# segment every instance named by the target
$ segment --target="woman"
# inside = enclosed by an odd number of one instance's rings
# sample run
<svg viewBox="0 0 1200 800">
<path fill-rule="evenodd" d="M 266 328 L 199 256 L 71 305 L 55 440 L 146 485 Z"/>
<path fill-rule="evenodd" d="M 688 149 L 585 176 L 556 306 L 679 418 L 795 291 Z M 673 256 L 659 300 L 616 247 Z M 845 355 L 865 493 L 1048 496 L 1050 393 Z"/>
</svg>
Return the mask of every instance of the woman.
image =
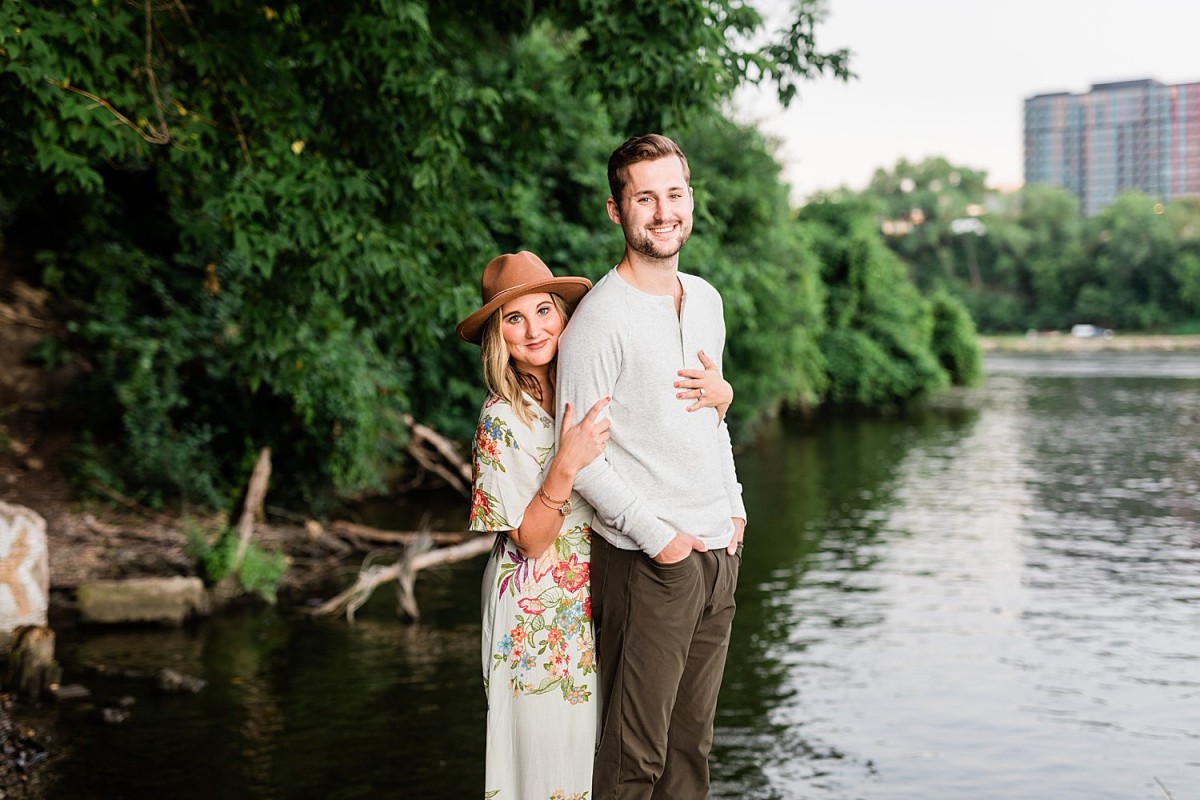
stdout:
<svg viewBox="0 0 1200 800">
<path fill-rule="evenodd" d="M 459 324 L 456 332 L 466 341 L 479 344 L 488 399 L 484 402 L 473 450 L 474 485 L 470 529 L 499 532 L 483 578 L 483 668 L 488 707 L 485 797 L 500 800 L 582 800 L 590 790 L 592 761 L 598 716 L 598 696 L 588 578 L 592 509 L 573 489 L 575 473 L 603 453 L 610 423 L 599 416 L 610 399 L 600 398 L 576 425 L 574 408 L 565 407 L 555 452 L 555 372 L 558 341 L 571 309 L 592 285 L 580 277 L 556 278 L 535 254 L 524 252 L 499 256 L 485 267 L 482 280 L 482 306 Z M 677 398 L 696 401 L 687 410 L 714 406 L 722 417 L 732 399 L 732 389 L 701 353 L 704 370 L 681 370 L 675 384 Z"/>
</svg>

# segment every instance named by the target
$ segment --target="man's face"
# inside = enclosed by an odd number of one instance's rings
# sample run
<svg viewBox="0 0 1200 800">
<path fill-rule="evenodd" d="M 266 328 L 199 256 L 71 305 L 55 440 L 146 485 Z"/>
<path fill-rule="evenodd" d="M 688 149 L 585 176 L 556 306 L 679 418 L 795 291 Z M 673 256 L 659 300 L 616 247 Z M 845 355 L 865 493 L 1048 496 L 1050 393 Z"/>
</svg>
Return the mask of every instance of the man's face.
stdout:
<svg viewBox="0 0 1200 800">
<path fill-rule="evenodd" d="M 653 259 L 666 259 L 676 256 L 689 237 L 693 226 L 693 210 L 692 191 L 685 178 L 682 161 L 675 155 L 656 160 L 638 162 L 628 167 L 628 180 L 624 188 L 620 209 L 611 197 L 608 202 L 608 213 L 613 222 L 621 225 L 628 245 L 636 252 Z"/>
</svg>

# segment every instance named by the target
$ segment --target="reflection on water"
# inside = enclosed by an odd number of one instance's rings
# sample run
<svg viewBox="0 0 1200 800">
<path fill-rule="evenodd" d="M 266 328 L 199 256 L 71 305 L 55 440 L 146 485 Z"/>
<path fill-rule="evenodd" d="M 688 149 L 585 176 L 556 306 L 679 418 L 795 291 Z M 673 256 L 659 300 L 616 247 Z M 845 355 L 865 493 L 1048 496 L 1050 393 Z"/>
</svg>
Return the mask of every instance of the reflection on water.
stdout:
<svg viewBox="0 0 1200 800">
<path fill-rule="evenodd" d="M 831 419 L 789 428 L 738 458 L 751 519 L 732 647 L 718 718 L 713 760 L 714 798 L 912 799 L 1164 798 L 1156 779 L 1182 800 L 1200 780 L 1200 354 L 988 357 L 988 384 L 922 412 L 884 419 Z M 425 618 L 420 627 L 395 623 L 386 591 L 361 613 L 359 625 L 292 620 L 269 610 L 219 620 L 183 632 L 60 633 L 68 673 L 98 664 L 145 670 L 169 665 L 207 678 L 210 686 L 197 696 L 159 698 L 133 679 L 99 681 L 100 705 L 125 694 L 135 699 L 129 723 L 105 728 L 86 708 L 61 712 L 67 754 L 56 766 L 58 797 L 476 797 L 481 795 L 484 702 L 478 674 L 478 572 L 479 561 L 423 576 L 417 585 Z M 446 506 L 436 513 L 451 520 L 460 509 Z"/>
<path fill-rule="evenodd" d="M 825 494 L 777 505 L 782 477 L 749 476 L 754 529 L 758 581 L 741 594 L 756 609 L 740 616 L 729 674 L 759 685 L 733 685 L 764 699 L 765 725 L 741 718 L 744 701 L 724 708 L 717 755 L 737 769 L 721 774 L 721 797 L 886 798 L 1162 798 L 1156 778 L 1180 796 L 1200 784 L 1200 486 L 1200 356 L 1157 356 L 1149 373 L 1133 359 L 1012 357 L 990 362 L 988 386 L 963 398 L 968 413 L 951 417 L 831 426 L 783 445 L 814 452 L 811 463 L 768 461 L 760 468 L 822 470 L 795 483 Z M 763 510 L 780 509 L 769 522 L 802 533 L 808 554 L 776 560 L 775 537 L 790 534 L 763 530 Z"/>
<path fill-rule="evenodd" d="M 481 794 L 484 709 L 479 671 L 478 578 L 462 571 L 428 577 L 422 610 L 427 623 L 414 627 L 397 622 L 386 590 L 369 603 L 353 628 L 339 621 L 290 619 L 268 609 L 213 620 L 183 631 L 117 631 L 86 635 L 67 630 L 60 656 L 70 672 L 99 689 L 94 703 L 64 707 L 60 721 L 66 753 L 56 766 L 52 798 L 352 798 L 475 797 Z M 205 677 L 209 685 L 196 696 L 159 696 L 142 677 L 98 680 L 90 675 L 101 664 L 110 672 L 151 674 L 163 665 Z M 123 696 L 134 700 L 128 722 L 108 727 L 97 719 L 97 708 L 118 704 Z"/>
</svg>

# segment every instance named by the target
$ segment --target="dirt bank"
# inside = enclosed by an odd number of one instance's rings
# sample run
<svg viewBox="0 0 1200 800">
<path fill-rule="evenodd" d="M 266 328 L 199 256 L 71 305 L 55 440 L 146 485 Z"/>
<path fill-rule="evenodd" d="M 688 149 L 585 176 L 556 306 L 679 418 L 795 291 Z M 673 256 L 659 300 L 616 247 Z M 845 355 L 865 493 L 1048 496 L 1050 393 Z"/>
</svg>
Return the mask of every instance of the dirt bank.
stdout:
<svg viewBox="0 0 1200 800">
<path fill-rule="evenodd" d="M 62 596 L 86 581 L 135 577 L 165 577 L 195 574 L 197 566 L 188 549 L 190 536 L 218 531 L 227 521 L 214 517 L 181 518 L 149 510 L 101 485 L 80 486 L 70 480 L 69 457 L 73 434 L 71 421 L 64 418 L 58 399 L 87 366 L 73 362 L 48 370 L 36 356 L 46 340 L 63 335 L 63 324 L 54 317 L 48 293 L 14 277 L 0 250 L 0 499 L 33 509 L 46 519 L 51 589 Z M 281 592 L 299 588 L 321 570 L 336 567 L 336 557 L 346 546 L 322 538 L 320 529 L 304 521 L 275 518 L 255 529 L 257 543 L 286 552 L 292 560 Z"/>
</svg>

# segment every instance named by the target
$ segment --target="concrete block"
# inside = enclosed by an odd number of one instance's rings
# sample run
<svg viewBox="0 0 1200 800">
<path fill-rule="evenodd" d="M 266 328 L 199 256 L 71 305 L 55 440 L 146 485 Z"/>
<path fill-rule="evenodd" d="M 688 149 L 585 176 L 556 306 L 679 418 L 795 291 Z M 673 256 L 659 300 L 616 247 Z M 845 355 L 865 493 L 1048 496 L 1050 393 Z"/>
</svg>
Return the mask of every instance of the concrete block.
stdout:
<svg viewBox="0 0 1200 800">
<path fill-rule="evenodd" d="M 88 623 L 124 623 L 155 622 L 179 624 L 191 616 L 209 614 L 210 600 L 201 580 L 194 577 L 171 577 L 167 578 L 146 578 L 92 582 L 81 585 L 77 592 L 77 602 L 82 621 Z"/>
</svg>

